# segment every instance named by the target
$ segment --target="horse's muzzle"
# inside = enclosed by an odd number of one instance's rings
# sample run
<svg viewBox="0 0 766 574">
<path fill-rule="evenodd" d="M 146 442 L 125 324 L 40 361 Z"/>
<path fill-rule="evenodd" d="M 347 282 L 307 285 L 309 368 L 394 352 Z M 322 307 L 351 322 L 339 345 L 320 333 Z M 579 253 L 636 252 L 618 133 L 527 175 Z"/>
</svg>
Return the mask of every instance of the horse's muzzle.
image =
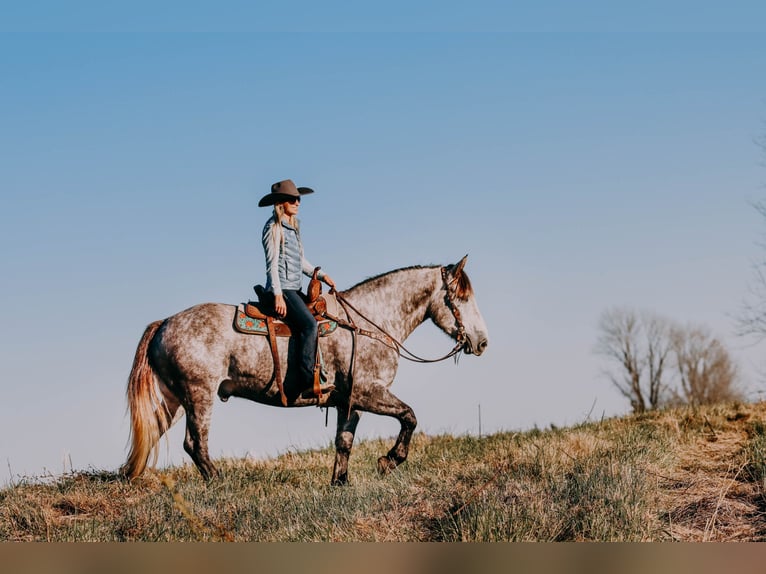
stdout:
<svg viewBox="0 0 766 574">
<path fill-rule="evenodd" d="M 479 357 L 485 351 L 488 344 L 488 341 L 486 337 L 481 337 L 475 345 L 473 343 L 470 337 L 467 337 L 465 343 L 463 347 L 463 352 L 466 354 L 473 354 Z"/>
</svg>

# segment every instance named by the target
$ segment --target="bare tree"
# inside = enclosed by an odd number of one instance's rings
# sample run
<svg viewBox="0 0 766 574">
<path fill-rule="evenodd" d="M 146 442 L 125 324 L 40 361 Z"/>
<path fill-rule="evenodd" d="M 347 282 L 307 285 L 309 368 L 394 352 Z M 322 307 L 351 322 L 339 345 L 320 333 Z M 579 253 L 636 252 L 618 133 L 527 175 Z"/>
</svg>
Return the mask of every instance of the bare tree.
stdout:
<svg viewBox="0 0 766 574">
<path fill-rule="evenodd" d="M 668 361 L 671 349 L 671 325 L 667 320 L 647 312 L 638 313 L 628 308 L 614 308 L 603 313 L 599 322 L 600 335 L 596 347 L 596 352 L 612 360 L 613 367 L 605 372 L 610 380 L 625 397 L 629 399 L 634 413 L 639 413 L 660 407 L 665 399 L 668 391 L 665 380 Z"/>
<path fill-rule="evenodd" d="M 743 303 L 741 312 L 737 318 L 737 325 L 738 333 L 743 336 L 753 336 L 762 341 L 766 336 L 766 258 L 753 263 L 753 278 L 748 286 L 749 292 Z M 762 200 L 752 204 L 763 220 L 766 220 L 766 201 Z M 762 148 L 766 158 L 766 135 L 756 140 L 756 144 Z M 766 251 L 766 241 L 762 237 L 760 245 Z"/>
<path fill-rule="evenodd" d="M 690 327 L 686 328 L 674 328 L 672 335 L 672 345 L 679 382 L 678 387 L 672 391 L 672 402 L 696 406 L 736 400 L 744 400 L 744 394 L 737 388 L 738 370 L 722 343 L 702 327 Z"/>
<path fill-rule="evenodd" d="M 766 338 L 766 260 L 753 263 L 753 277 L 748 287 L 749 293 L 742 306 L 742 311 L 737 318 L 738 334 L 745 336 L 754 336 L 760 340 Z M 766 202 L 762 201 L 753 204 L 754 207 L 766 221 Z M 761 247 L 766 249 L 766 242 L 761 242 Z"/>
<path fill-rule="evenodd" d="M 602 314 L 599 325 L 600 334 L 596 347 L 596 352 L 610 359 L 610 368 L 605 371 L 612 383 L 629 400 L 634 413 L 640 413 L 667 405 L 689 404 L 694 406 L 745 399 L 744 393 L 739 387 L 739 370 L 724 345 L 705 328 L 698 326 L 681 327 L 666 319 L 647 312 L 640 313 L 624 307 L 607 310 Z"/>
</svg>

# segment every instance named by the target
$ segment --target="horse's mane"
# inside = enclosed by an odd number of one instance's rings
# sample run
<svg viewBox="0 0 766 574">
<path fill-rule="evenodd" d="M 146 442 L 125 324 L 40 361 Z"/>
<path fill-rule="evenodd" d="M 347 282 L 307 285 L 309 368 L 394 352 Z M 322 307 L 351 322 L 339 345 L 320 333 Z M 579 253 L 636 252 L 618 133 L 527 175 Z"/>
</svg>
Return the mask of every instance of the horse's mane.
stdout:
<svg viewBox="0 0 766 574">
<path fill-rule="evenodd" d="M 347 291 L 351 291 L 379 280 L 391 275 L 413 270 L 428 269 L 433 269 L 443 267 L 440 265 L 431 264 L 433 265 L 415 265 L 392 270 L 365 279 L 349 288 Z M 457 276 L 455 282 L 455 295 L 458 299 L 467 300 L 473 292 L 470 280 L 463 269 Z"/>
<path fill-rule="evenodd" d="M 347 291 L 355 290 L 368 284 L 379 280 L 388 276 L 411 270 L 428 269 L 433 269 L 439 267 L 438 265 L 413 265 L 384 272 L 374 276 L 369 277 L 350 287 Z"/>
</svg>

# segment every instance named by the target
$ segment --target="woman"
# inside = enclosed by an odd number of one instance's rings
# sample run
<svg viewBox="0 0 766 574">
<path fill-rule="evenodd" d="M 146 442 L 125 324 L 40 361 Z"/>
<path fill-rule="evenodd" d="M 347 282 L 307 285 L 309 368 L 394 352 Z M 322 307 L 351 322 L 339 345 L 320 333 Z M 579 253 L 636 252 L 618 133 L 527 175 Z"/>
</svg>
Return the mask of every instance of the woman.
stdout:
<svg viewBox="0 0 766 574">
<path fill-rule="evenodd" d="M 266 291 L 273 293 L 275 311 L 290 327 L 298 350 L 298 370 L 301 386 L 298 392 L 314 387 L 314 370 L 317 352 L 317 323 L 305 303 L 300 293 L 303 275 L 311 276 L 315 267 L 304 257 L 297 216 L 302 195 L 313 193 L 312 189 L 305 187 L 297 188 L 291 179 L 272 184 L 270 193 L 259 200 L 259 207 L 273 205 L 273 214 L 263 228 L 262 241 L 265 253 L 267 276 Z M 331 278 L 320 270 L 317 277 L 334 290 L 335 284 Z M 333 388 L 329 385 L 321 387 L 322 392 L 328 392 Z"/>
</svg>

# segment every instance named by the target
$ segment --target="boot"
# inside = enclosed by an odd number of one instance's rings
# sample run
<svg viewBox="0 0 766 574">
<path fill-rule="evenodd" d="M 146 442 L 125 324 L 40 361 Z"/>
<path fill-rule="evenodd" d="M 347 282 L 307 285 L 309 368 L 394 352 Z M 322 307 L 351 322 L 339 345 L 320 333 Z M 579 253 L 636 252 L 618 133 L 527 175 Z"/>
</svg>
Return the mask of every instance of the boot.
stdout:
<svg viewBox="0 0 766 574">
<path fill-rule="evenodd" d="M 312 385 L 301 393 L 301 398 L 320 398 L 321 400 L 323 394 L 327 394 L 331 392 L 335 389 L 335 385 L 327 382 L 326 375 L 321 367 L 320 363 L 317 359 L 314 370 Z"/>
</svg>

